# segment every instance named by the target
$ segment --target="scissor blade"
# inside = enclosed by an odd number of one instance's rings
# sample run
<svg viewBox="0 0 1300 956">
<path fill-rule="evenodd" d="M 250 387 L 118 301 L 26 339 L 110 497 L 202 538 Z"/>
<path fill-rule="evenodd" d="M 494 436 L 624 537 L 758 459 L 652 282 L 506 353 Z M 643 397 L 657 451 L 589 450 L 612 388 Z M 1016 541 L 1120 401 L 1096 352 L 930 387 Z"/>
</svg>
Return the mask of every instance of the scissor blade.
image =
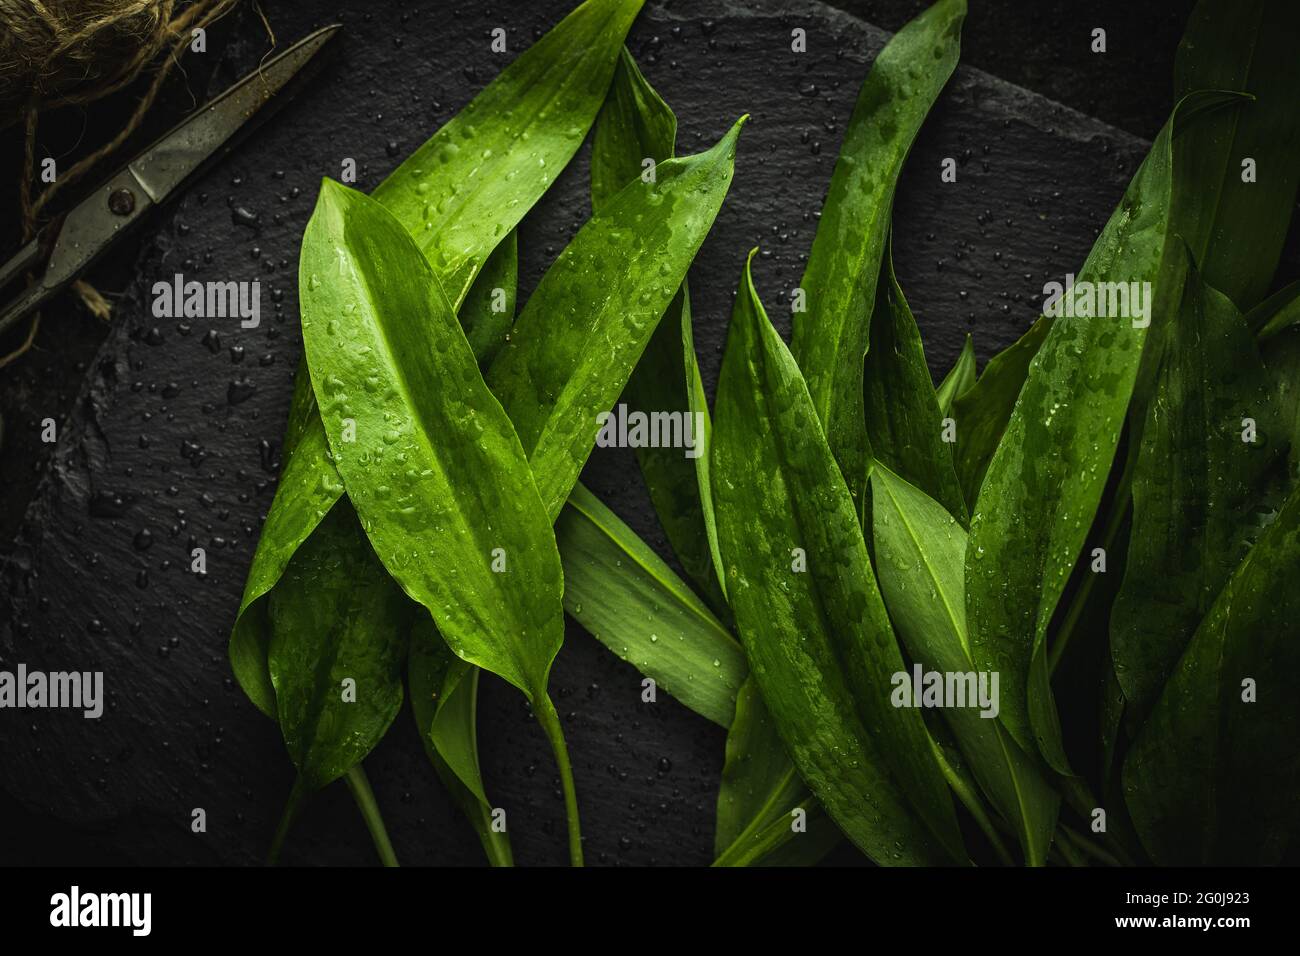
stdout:
<svg viewBox="0 0 1300 956">
<path fill-rule="evenodd" d="M 159 202 L 219 149 L 312 59 L 340 28 L 333 24 L 307 36 L 207 103 L 128 165 L 130 170 L 153 201 Z"/>
</svg>

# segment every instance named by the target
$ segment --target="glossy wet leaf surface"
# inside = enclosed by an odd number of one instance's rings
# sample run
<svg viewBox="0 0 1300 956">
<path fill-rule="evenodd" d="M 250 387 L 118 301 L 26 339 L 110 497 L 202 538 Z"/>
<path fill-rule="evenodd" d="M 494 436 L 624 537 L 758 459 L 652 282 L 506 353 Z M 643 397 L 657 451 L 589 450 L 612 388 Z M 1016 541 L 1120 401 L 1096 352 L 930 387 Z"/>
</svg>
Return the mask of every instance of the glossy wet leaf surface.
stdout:
<svg viewBox="0 0 1300 956">
<path fill-rule="evenodd" d="M 598 414 L 612 408 L 665 311 L 670 305 L 730 186 L 741 120 L 708 152 L 658 164 L 655 182 L 632 181 L 607 203 L 578 233 L 543 277 L 518 319 L 509 340 L 487 372 L 487 382 L 515 423 L 549 514 L 556 517 L 596 441 Z"/>
<path fill-rule="evenodd" d="M 794 314 L 792 351 L 808 383 L 815 408 L 855 501 L 860 499 L 865 482 L 868 451 L 863 426 L 863 357 L 867 351 L 878 277 L 885 252 L 894 193 L 901 168 L 925 118 L 958 63 L 960 33 L 966 10 L 965 0 L 940 0 L 897 32 L 875 60 L 861 90 L 846 131 L 800 288 L 806 296 L 806 312 Z"/>
<path fill-rule="evenodd" d="M 704 427 L 702 435 L 695 432 L 696 417 L 691 417 L 693 441 L 700 454 L 690 458 L 682 447 L 639 447 L 634 450 L 659 521 L 680 563 L 716 611 L 725 613 L 726 604 L 716 578 L 708 524 L 711 520 L 711 502 L 701 495 L 707 484 L 708 406 L 692 401 L 695 392 L 704 393 L 692 344 L 690 295 L 685 282 L 652 335 L 624 390 L 623 399 L 631 410 L 650 414 L 661 412 L 689 415 L 700 411 Z M 649 167 L 673 157 L 677 120 L 625 49 L 595 127 L 592 151 L 592 209 L 597 212 L 626 185 L 647 174 Z"/>
<path fill-rule="evenodd" d="M 607 648 L 655 681 L 658 688 L 718 725 L 731 725 L 736 696 L 748 670 L 743 650 L 729 631 L 665 562 L 590 492 L 578 484 L 555 526 L 565 573 L 565 610 Z"/>
<path fill-rule="evenodd" d="M 492 249 L 502 241 L 550 186 L 581 145 L 602 103 L 626 36 L 643 0 L 587 0 L 511 63 L 478 96 L 405 161 L 374 192 L 374 196 L 407 228 L 442 280 L 449 299 L 459 303 Z"/>
<path fill-rule="evenodd" d="M 472 291 L 491 305 L 495 275 L 511 270 L 507 237 L 572 156 L 595 119 L 622 48 L 623 37 L 641 6 L 640 0 L 589 0 L 521 55 L 459 114 L 377 188 L 376 194 L 417 241 L 457 305 Z M 275 586 L 290 558 L 344 491 L 330 457 L 306 373 L 299 372 L 284 452 L 281 479 L 250 570 L 230 646 L 231 663 L 242 688 L 263 713 L 274 714 L 273 690 L 264 666 L 270 636 L 260 599 Z M 468 332 L 476 349 L 493 350 L 500 323 L 476 311 Z M 485 264 L 491 275 L 471 291 L 477 269 Z M 502 106 L 526 98 L 531 110 Z M 496 178 L 489 188 L 481 188 L 489 168 Z M 449 237 L 447 247 L 434 246 L 439 236 Z M 527 141 L 529 149 L 507 148 Z M 439 229 L 425 228 L 436 219 Z M 502 244 L 508 250 L 492 254 Z"/>
<path fill-rule="evenodd" d="M 964 524 L 967 519 L 966 507 L 953 462 L 953 443 L 944 441 L 943 416 L 930 378 L 919 330 L 894 273 L 891 256 L 887 252 L 877 293 L 864 372 L 864 405 L 867 439 L 874 457 L 930 495 Z"/>
<path fill-rule="evenodd" d="M 1189 273 L 1177 319 L 1169 325 L 1133 479 L 1133 528 L 1124 582 L 1112 611 L 1111 642 L 1114 665 L 1132 719 L 1139 719 L 1154 703 L 1196 628 L 1259 531 L 1260 516 L 1255 513 L 1265 501 L 1266 482 L 1287 442 L 1273 418 L 1265 369 L 1246 324 L 1230 299 L 1206 285 L 1194 267 Z M 1255 440 L 1243 441 L 1246 418 L 1256 423 Z"/>
<path fill-rule="evenodd" d="M 737 626 L 758 685 L 783 741 L 801 774 L 844 833 L 879 864 L 950 862 L 964 858 L 953 809 L 918 712 L 890 705 L 891 678 L 903 665 L 870 567 L 852 499 L 827 444 L 803 378 L 758 301 L 747 266 L 739 290 L 718 390 L 712 466 L 720 545 Z M 801 548 L 807 571 L 796 571 Z"/>
<path fill-rule="evenodd" d="M 304 342 L 325 429 L 338 468 L 374 549 L 397 582 L 432 614 L 446 642 L 462 658 L 497 673 L 533 699 L 545 694 L 547 673 L 563 638 L 561 573 L 553 536 L 519 441 L 505 413 L 484 384 L 473 355 L 439 283 L 412 240 L 382 206 L 360 193 L 326 182 L 304 238 L 300 276 Z"/>
<path fill-rule="evenodd" d="M 291 758 L 308 790 L 318 789 L 338 778 L 361 761 L 380 740 L 399 711 L 403 698 L 401 670 L 406 652 L 406 631 L 412 607 L 372 552 L 352 510 L 341 502 L 328 513 L 306 544 L 297 551 L 266 605 L 273 635 L 269 648 L 268 669 L 274 686 L 278 720 Z"/>
<path fill-rule="evenodd" d="M 1099 503 L 1136 380 L 1147 330 L 1129 318 L 1092 318 L 1056 316 L 1029 365 L 1027 377 L 981 485 L 972 520 L 965 561 L 967 610 L 973 658 L 982 670 L 998 670 L 1008 693 L 1001 717 L 1017 742 L 1029 751 L 1037 747 L 1058 772 L 1069 772 L 1047 678 L 1045 643 L 1048 626 Z M 1167 124 L 1078 274 L 1077 282 L 1146 281 L 1161 295 L 1170 283 L 1159 281 L 1169 211 L 1171 183 L 1170 128 Z M 1011 689 L 1028 688 L 1026 695 Z"/>
<path fill-rule="evenodd" d="M 880 586 L 890 615 L 910 659 L 932 672 L 974 673 L 966 624 L 964 565 L 967 537 L 965 530 L 940 504 L 878 463 L 871 472 L 873 529 Z M 1023 752 L 995 717 L 983 717 L 977 704 L 968 701 L 968 707 L 945 707 L 942 712 L 974 777 L 1000 814 L 1013 827 L 1028 864 L 1044 865 L 1055 827 L 1059 798 L 1038 766 L 1037 758 Z M 1003 702 L 1018 689 L 998 686 L 998 699 Z"/>
</svg>

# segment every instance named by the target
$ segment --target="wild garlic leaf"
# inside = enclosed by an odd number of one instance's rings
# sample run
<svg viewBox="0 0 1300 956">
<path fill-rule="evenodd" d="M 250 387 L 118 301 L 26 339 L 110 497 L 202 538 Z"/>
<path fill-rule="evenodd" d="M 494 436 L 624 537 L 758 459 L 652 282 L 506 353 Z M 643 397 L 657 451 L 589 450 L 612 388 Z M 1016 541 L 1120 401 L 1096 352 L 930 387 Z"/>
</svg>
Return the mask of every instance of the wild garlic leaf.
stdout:
<svg viewBox="0 0 1300 956">
<path fill-rule="evenodd" d="M 303 786 L 310 792 L 338 779 L 363 759 L 383 737 L 400 708 L 403 697 L 401 671 L 406 653 L 406 633 L 412 607 L 371 551 L 353 510 L 341 501 L 332 508 L 306 543 L 294 554 L 277 588 L 270 595 L 266 606 L 272 632 L 267 667 L 274 686 L 278 722 Z"/>
<path fill-rule="evenodd" d="M 477 693 L 481 670 L 453 655 L 427 615 L 420 614 L 414 624 L 407 666 L 407 677 L 413 714 L 422 744 L 442 783 L 474 827 L 492 866 L 512 866 L 513 858 L 508 832 L 494 825 L 493 807 L 484 790 L 477 748 Z"/>
<path fill-rule="evenodd" d="M 977 382 L 976 361 L 972 336 L 968 333 L 962 348 L 956 361 L 936 390 L 936 398 L 941 412 L 945 417 L 950 414 L 955 400 L 971 389 Z"/>
<path fill-rule="evenodd" d="M 1264 342 L 1300 323 L 1300 280 L 1289 284 L 1264 300 L 1246 314 L 1245 319 L 1247 326 L 1256 333 L 1259 340 Z"/>
<path fill-rule="evenodd" d="M 466 296 L 478 266 L 489 258 L 566 165 L 594 121 L 627 32 L 642 0 L 588 0 L 525 52 L 428 143 L 376 189 L 376 195 L 418 241 L 458 308 Z M 306 371 L 299 371 L 289 434 L 303 433 L 300 441 L 286 440 L 280 481 L 254 556 L 230 644 L 232 668 L 246 694 L 267 716 L 275 716 L 274 697 L 265 662 L 270 635 L 261 599 L 275 586 L 289 560 L 342 494 L 343 485 L 330 459 Z M 439 221 L 439 229 L 426 229 L 427 210 Z M 490 189 L 479 188 L 488 169 L 495 179 Z M 468 133 L 479 152 L 461 147 Z M 446 251 L 434 247 L 442 235 L 449 237 Z M 495 286 L 480 285 L 483 295 L 490 297 Z M 494 262 L 508 267 L 508 253 Z M 527 141 L 531 148 L 508 148 Z M 515 108 L 526 100 L 529 109 Z"/>
<path fill-rule="evenodd" d="M 597 415 L 612 408 L 666 309 L 670 305 L 730 186 L 742 117 L 712 150 L 659 164 L 653 184 L 636 179 L 608 201 L 576 235 L 541 280 L 518 319 L 510 338 L 487 371 L 487 382 L 510 416 L 526 451 L 549 516 L 556 518 L 597 440 Z"/>
<path fill-rule="evenodd" d="M 491 252 L 482 270 L 476 278 L 458 312 L 462 328 L 480 367 L 486 367 L 501 348 L 513 324 L 516 314 L 518 263 L 517 233 L 512 230 L 503 242 Z"/>
<path fill-rule="evenodd" d="M 919 330 L 894 273 L 891 253 L 887 248 L 881 272 L 864 371 L 864 411 L 867 440 L 873 456 L 934 498 L 964 524 L 967 520 L 966 507 L 953 463 L 952 443 L 945 440 L 945 426 L 926 361 Z"/>
<path fill-rule="evenodd" d="M 683 447 L 638 447 L 634 450 L 657 515 L 678 560 L 718 614 L 729 614 L 715 571 L 709 527 L 712 521 L 712 504 L 701 492 L 707 489 L 707 440 L 710 427 L 707 405 L 693 402 L 694 393 L 703 393 L 692 341 L 690 299 L 686 282 L 673 300 L 651 337 L 626 386 L 622 399 L 632 411 L 675 413 L 691 425 L 691 439 L 699 454 L 691 458 Z M 640 177 L 657 174 L 657 164 L 673 157 L 677 119 L 638 68 L 630 53 L 624 49 L 607 97 L 594 127 L 592 154 L 592 210 L 598 213 L 622 188 Z"/>
<path fill-rule="evenodd" d="M 601 106 L 627 33 L 644 0 L 586 0 L 503 70 L 475 99 L 402 163 L 372 194 L 409 230 L 437 274 L 450 300 L 459 304 L 491 250 L 500 243 L 548 189 L 580 147 Z"/>
<path fill-rule="evenodd" d="M 1295 623 L 1300 617 L 1300 588 L 1296 588 L 1295 571 L 1300 565 L 1300 490 L 1293 490 L 1285 505 L 1238 566 L 1189 643 L 1126 760 L 1123 771 L 1124 793 L 1143 844 L 1157 863 L 1168 865 L 1275 865 L 1283 861 L 1300 821 L 1296 795 L 1300 788 L 1300 700 L 1290 683 L 1300 670 L 1300 643 L 1295 640 Z"/>
<path fill-rule="evenodd" d="M 956 425 L 957 435 L 954 452 L 954 461 L 968 510 L 973 512 L 990 461 L 1001 439 L 1027 375 L 1030 363 L 1046 337 L 1051 320 L 1041 316 L 1017 341 L 990 360 L 974 386 L 954 399 L 951 415 Z"/>
<path fill-rule="evenodd" d="M 563 639 L 561 570 L 552 534 L 514 428 L 486 386 L 450 303 L 417 246 L 380 204 L 326 179 L 304 237 L 300 266 L 300 293 L 306 356 L 332 453 L 373 548 L 402 588 L 430 611 L 448 645 L 462 658 L 499 674 L 536 702 L 544 697 L 550 665 Z"/>
<path fill-rule="evenodd" d="M 716 866 L 770 865 L 801 866 L 817 864 L 840 840 L 842 835 L 820 806 L 792 763 L 752 676 L 745 680 L 736 699 L 736 714 L 729 731 L 717 807 L 714 850 Z M 803 830 L 796 830 L 794 814 L 802 812 Z"/>
<path fill-rule="evenodd" d="M 448 646 L 462 659 L 492 671 L 523 691 L 555 751 L 565 798 L 572 863 L 582 865 L 582 850 L 570 764 L 559 721 L 547 691 L 549 670 L 563 640 L 562 577 L 554 536 L 522 448 L 510 420 L 487 387 L 454 312 L 428 262 L 398 222 L 375 200 L 326 180 L 304 237 L 299 274 L 304 342 L 313 385 L 334 459 L 373 549 L 404 591 L 429 611 Z"/>
<path fill-rule="evenodd" d="M 743 649 L 726 627 L 657 554 L 583 485 L 576 485 L 555 527 L 564 569 L 566 611 L 611 651 L 657 683 L 656 690 L 670 694 L 692 710 L 724 728 L 732 723 L 736 696 L 748 670 Z"/>
<path fill-rule="evenodd" d="M 228 650 L 234 675 L 251 701 L 268 717 L 277 718 L 275 693 L 266 659 L 273 629 L 263 598 L 277 585 L 294 555 L 338 501 L 344 487 L 328 458 L 328 447 L 304 360 L 299 367 L 282 456 L 284 461 L 276 492 L 259 538 Z"/>
<path fill-rule="evenodd" d="M 1016 741 L 1028 751 L 1036 746 L 1056 772 L 1070 775 L 1049 680 L 1045 633 L 1095 515 L 1135 387 L 1149 323 L 1163 324 L 1176 306 L 1184 260 L 1166 240 L 1171 205 L 1173 128 L 1183 130 L 1192 115 L 1204 115 L 1231 95 L 1208 93 L 1185 97 L 1161 133 L 1078 274 L 1075 288 L 1094 291 L 1106 282 L 1137 284 L 1125 316 L 1056 316 L 1029 367 L 1027 378 L 983 480 L 975 508 L 965 562 L 968 618 L 974 659 L 981 669 L 999 671 L 1005 687 L 1028 687 L 1028 694 L 1011 693 L 1001 716 Z"/>
<path fill-rule="evenodd" d="M 937 863 L 965 859 L 947 786 L 930 751 L 926 731 L 918 710 L 894 707 L 890 701 L 892 676 L 902 671 L 902 660 L 870 567 L 853 500 L 827 444 L 810 395 L 788 349 L 772 327 L 756 295 L 747 264 L 738 293 L 717 395 L 712 470 L 721 554 L 727 569 L 728 593 L 750 665 L 783 741 L 804 779 L 842 831 L 873 859 L 882 864 Z"/>
<path fill-rule="evenodd" d="M 877 462 L 871 473 L 873 529 L 880 586 L 889 613 L 911 661 L 929 671 L 960 674 L 976 673 L 967 633 L 964 582 L 965 530 L 939 503 Z M 1044 866 L 1052 842 L 1060 799 L 1039 767 L 1037 756 L 1024 753 L 1002 726 L 995 715 L 984 717 L 975 701 L 964 707 L 947 707 L 942 712 L 979 786 L 1015 832 L 1029 865 Z M 1002 687 L 999 682 L 996 698 L 1001 703 L 1022 689 Z"/>
<path fill-rule="evenodd" d="M 904 162 L 924 120 L 959 61 L 961 27 L 966 13 L 966 0 L 940 0 L 897 32 L 877 57 L 860 92 L 837 161 L 800 288 L 807 311 L 801 312 L 797 291 L 794 306 L 792 351 L 806 379 L 816 410 L 855 502 L 860 502 L 866 479 L 868 453 L 863 424 L 863 356 L 867 351 L 877 283 L 885 250 L 895 187 Z"/>
<path fill-rule="evenodd" d="M 1187 242 L 1206 284 L 1227 296 L 1244 313 L 1260 302 L 1269 288 L 1286 238 L 1300 180 L 1300 110 L 1295 109 L 1300 90 L 1300 58 L 1296 54 L 1296 40 L 1300 35 L 1300 5 L 1272 0 L 1202 0 L 1193 10 L 1178 50 L 1175 71 L 1175 101 L 1198 90 L 1240 90 L 1251 98 L 1190 126 L 1178 139 L 1176 158 L 1181 175 L 1192 187 L 1175 197 L 1176 232 Z"/>
<path fill-rule="evenodd" d="M 1111 649 L 1118 679 L 1124 692 L 1130 719 L 1140 721 L 1155 701 L 1203 617 L 1258 532 L 1256 512 L 1265 500 L 1266 482 L 1277 473 L 1287 442 L 1275 420 L 1266 372 L 1249 329 L 1231 300 L 1207 285 L 1194 265 L 1188 272 L 1179 311 L 1165 331 L 1153 398 L 1149 406 L 1132 481 L 1133 523 L 1123 583 L 1111 613 Z M 1255 433 L 1245 441 L 1247 427 Z"/>
</svg>

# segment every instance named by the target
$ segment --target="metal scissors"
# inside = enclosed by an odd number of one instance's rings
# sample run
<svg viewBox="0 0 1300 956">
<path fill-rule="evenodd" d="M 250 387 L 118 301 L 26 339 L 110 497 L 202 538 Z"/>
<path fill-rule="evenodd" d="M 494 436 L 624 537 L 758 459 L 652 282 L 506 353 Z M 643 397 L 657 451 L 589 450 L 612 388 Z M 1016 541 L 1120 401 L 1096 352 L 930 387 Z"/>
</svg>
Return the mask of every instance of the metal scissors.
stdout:
<svg viewBox="0 0 1300 956">
<path fill-rule="evenodd" d="M 0 335 L 61 291 L 155 206 L 162 202 L 203 165 L 230 150 L 233 136 L 305 67 L 340 28 L 337 23 L 314 32 L 258 68 L 187 117 L 62 216 L 48 224 L 10 260 L 0 267 L 0 290 L 23 274 L 45 268 L 37 280 L 0 310 Z"/>
</svg>

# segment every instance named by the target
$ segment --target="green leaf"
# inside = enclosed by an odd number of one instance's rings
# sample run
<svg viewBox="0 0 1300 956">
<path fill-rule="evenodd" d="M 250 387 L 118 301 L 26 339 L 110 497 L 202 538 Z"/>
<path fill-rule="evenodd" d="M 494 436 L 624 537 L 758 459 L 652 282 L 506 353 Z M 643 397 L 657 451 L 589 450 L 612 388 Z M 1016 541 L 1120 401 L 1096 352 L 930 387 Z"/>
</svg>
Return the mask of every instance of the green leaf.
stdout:
<svg viewBox="0 0 1300 956">
<path fill-rule="evenodd" d="M 952 805 L 918 711 L 890 705 L 891 678 L 903 665 L 871 570 L 852 498 L 827 444 L 811 398 L 792 356 L 771 326 L 755 292 L 747 264 L 737 297 L 717 395 L 713 472 L 719 538 L 733 610 L 751 667 L 783 741 L 801 774 L 843 832 L 877 862 L 887 864 L 934 863 L 965 859 Z"/>
<path fill-rule="evenodd" d="M 493 828 L 493 807 L 484 790 L 478 756 L 476 714 L 478 685 L 481 671 L 452 654 L 428 617 L 420 616 L 415 625 L 408 661 L 408 680 L 413 715 L 426 752 L 444 786 L 472 824 L 493 866 L 512 866 L 513 859 L 508 833 Z"/>
<path fill-rule="evenodd" d="M 736 700 L 736 714 L 727 739 L 725 761 L 718 800 L 714 866 L 770 865 L 807 866 L 819 862 L 842 838 L 839 831 L 801 779 L 782 742 L 753 677 L 745 679 Z M 803 830 L 794 829 L 796 812 L 803 811 Z"/>
<path fill-rule="evenodd" d="M 570 765 L 557 714 L 546 690 L 550 667 L 563 640 L 562 575 L 551 528 L 521 445 L 507 415 L 484 383 L 475 358 L 437 279 L 413 240 L 378 202 L 326 180 L 305 234 L 299 269 L 304 345 L 333 458 L 374 550 L 403 589 L 429 611 L 448 646 L 464 660 L 498 674 L 525 693 L 554 749 L 565 797 L 572 862 L 581 866 L 582 854 Z"/>
<path fill-rule="evenodd" d="M 594 122 L 628 28 L 641 6 L 641 0 L 589 0 L 524 53 L 375 191 L 378 197 L 418 241 L 457 305 L 465 298 L 478 263 L 509 270 L 510 251 L 488 258 L 555 179 Z M 328 455 L 328 447 L 305 371 L 299 371 L 280 481 L 252 562 L 230 646 L 232 668 L 246 694 L 268 717 L 275 714 L 274 694 L 266 668 L 269 628 L 262 599 L 277 583 L 290 559 L 341 495 L 344 487 Z M 498 330 L 490 323 L 480 332 L 471 324 L 474 346 L 487 345 Z M 490 300 L 492 286 L 481 284 L 482 295 Z M 448 245 L 441 252 L 433 245 L 445 239 Z M 436 219 L 440 228 L 425 228 Z"/>
<path fill-rule="evenodd" d="M 946 417 L 951 413 L 954 401 L 974 387 L 977 381 L 976 360 L 971 334 L 967 334 L 963 347 L 955 363 L 936 390 L 936 396 L 942 415 Z"/>
<path fill-rule="evenodd" d="M 1300 280 L 1289 284 L 1256 306 L 1244 317 L 1249 328 L 1257 333 L 1258 339 L 1262 342 L 1268 340 L 1300 323 Z"/>
<path fill-rule="evenodd" d="M 895 187 L 905 159 L 924 120 L 959 60 L 961 27 L 966 11 L 966 0 L 940 0 L 897 32 L 877 57 L 860 92 L 837 161 L 801 286 L 808 310 L 794 315 L 792 350 L 806 378 L 814 406 L 855 501 L 860 501 L 866 478 L 868 451 L 863 424 L 863 358 L 867 351 L 877 282 L 885 250 Z"/>
<path fill-rule="evenodd" d="M 690 709 L 725 728 L 732 723 L 736 696 L 748 670 L 743 651 L 729 631 L 663 560 L 587 489 L 580 484 L 575 487 L 555 526 L 565 577 L 564 605 L 569 614 L 604 645 Z"/>
<path fill-rule="evenodd" d="M 806 867 L 818 864 L 842 841 L 843 835 L 817 799 L 805 790 L 802 800 L 795 804 L 788 815 L 774 817 L 766 827 L 750 836 L 744 835 L 712 863 L 714 867 L 758 866 L 763 867 Z M 794 831 L 796 809 L 803 811 L 803 831 Z"/>
<path fill-rule="evenodd" d="M 341 503 L 329 511 L 307 543 L 291 559 L 279 586 L 269 595 L 267 610 L 273 635 L 269 648 L 268 669 L 274 686 L 278 720 L 291 757 L 308 791 L 324 787 L 359 763 L 382 738 L 402 703 L 401 666 L 406 653 L 406 631 L 410 605 L 371 551 L 352 509 Z"/>
<path fill-rule="evenodd" d="M 1300 698 L 1291 684 L 1300 669 L 1300 643 L 1295 640 L 1295 623 L 1300 617 L 1300 588 L 1296 588 L 1295 571 L 1300 564 L 1300 493 L 1297 489 L 1231 577 L 1193 637 L 1125 762 L 1123 777 L 1130 812 L 1144 845 L 1159 864 L 1276 865 L 1294 844 L 1299 823 L 1296 794 L 1300 789 Z"/>
<path fill-rule="evenodd" d="M 1162 338 L 1162 354 L 1132 481 L 1133 527 L 1123 583 L 1112 611 L 1111 645 L 1116 675 L 1125 695 L 1130 719 L 1140 721 L 1159 695 L 1197 627 L 1231 573 L 1245 555 L 1259 523 L 1252 518 L 1285 444 L 1273 419 L 1267 377 L 1252 336 L 1239 311 L 1227 297 L 1206 285 L 1193 265 L 1188 274 L 1179 311 Z M 1243 421 L 1250 417 L 1259 432 L 1254 442 L 1243 442 Z"/>
<path fill-rule="evenodd" d="M 258 542 L 230 642 L 229 653 L 234 675 L 251 701 L 266 715 L 276 719 L 277 709 L 267 658 L 272 631 L 264 597 L 274 588 L 297 551 L 336 504 L 344 487 L 328 458 L 326 437 L 321 425 L 304 360 L 298 372 L 282 456 L 284 463 L 275 495 Z"/>
<path fill-rule="evenodd" d="M 1300 180 L 1300 110 L 1295 109 L 1300 92 L 1300 63 L 1295 44 L 1300 34 L 1300 5 L 1274 0 L 1201 0 L 1192 14 L 1178 51 L 1175 75 L 1175 101 L 1198 90 L 1243 90 L 1253 98 L 1194 125 L 1181 134 L 1177 159 L 1182 177 L 1193 186 L 1175 196 L 1177 232 L 1186 240 L 1207 284 L 1223 293 L 1244 311 L 1254 308 L 1269 288 L 1286 238 Z M 1246 160 L 1253 162 L 1254 177 L 1246 182 Z"/>
<path fill-rule="evenodd" d="M 646 413 L 663 412 L 689 416 L 696 456 L 690 458 L 682 447 L 637 447 L 635 453 L 659 520 L 680 563 L 718 613 L 726 613 L 725 599 L 716 578 L 709 524 L 712 520 L 711 502 L 701 496 L 707 488 L 707 440 L 709 429 L 707 405 L 691 401 L 696 390 L 703 395 L 691 335 L 690 299 L 685 282 L 649 340 L 622 396 L 629 408 Z M 592 209 L 598 213 L 622 188 L 674 154 L 676 118 L 642 74 L 625 48 L 595 127 L 592 157 Z M 695 423 L 703 423 L 702 433 L 696 434 Z"/>
<path fill-rule="evenodd" d="M 462 327 L 477 361 L 483 368 L 489 364 L 504 343 L 515 318 L 518 264 L 517 232 L 511 231 L 504 241 L 492 251 L 483 268 L 475 280 L 458 312 Z"/>
<path fill-rule="evenodd" d="M 1057 316 L 1031 362 L 1028 375 L 979 491 L 965 560 L 968 616 L 974 659 L 981 669 L 998 671 L 1009 692 L 1001 717 L 1017 742 L 1028 751 L 1036 746 L 1056 772 L 1070 774 L 1048 679 L 1046 632 L 1101 498 L 1139 370 L 1147 330 L 1140 320 Z M 1165 126 L 1078 274 L 1076 283 L 1147 282 L 1155 290 L 1148 320 L 1162 323 L 1182 280 L 1172 272 L 1166 241 L 1172 176 L 1171 121 Z M 1194 99 L 1194 109 L 1214 96 Z"/>
<path fill-rule="evenodd" d="M 374 192 L 374 196 L 405 226 L 431 263 L 452 302 L 461 302 L 489 252 L 511 231 L 548 188 L 577 151 L 602 104 L 628 30 L 644 0 L 587 0 L 511 63 L 476 98 L 399 166 Z"/>
<path fill-rule="evenodd" d="M 943 416 L 936 398 L 918 327 L 894 275 L 892 256 L 887 251 L 877 292 L 864 375 L 864 405 L 867 440 L 874 458 L 911 481 L 964 523 L 967 519 L 966 508 L 953 463 L 952 445 L 943 441 Z"/>
<path fill-rule="evenodd" d="M 880 586 L 891 618 L 911 660 L 928 671 L 948 673 L 975 673 L 966 625 L 964 569 L 967 535 L 963 528 L 939 503 L 877 462 L 871 473 L 873 529 Z M 944 708 L 943 713 L 976 780 L 1003 818 L 1013 826 L 1029 865 L 1045 865 L 1055 826 L 1060 799 L 1032 759 L 1014 741 L 995 717 L 983 717 L 977 706 Z M 1003 701 L 1017 688 L 999 688 L 998 698 Z"/>
<path fill-rule="evenodd" d="M 405 591 L 429 610 L 450 647 L 461 658 L 499 674 L 535 701 L 544 696 L 550 665 L 563 639 L 561 571 L 553 537 L 522 449 L 507 416 L 482 381 L 475 359 L 437 280 L 416 245 L 382 206 L 361 194 L 326 180 L 304 237 L 300 266 L 303 333 L 309 367 L 333 457 L 375 552 Z M 505 573 L 493 571 L 493 561 L 504 561 Z"/>
<path fill-rule="evenodd" d="M 956 424 L 957 436 L 954 452 L 954 462 L 968 509 L 973 511 L 990 462 L 1004 432 L 1028 373 L 1030 363 L 1046 337 L 1052 320 L 1041 316 L 1021 338 L 990 360 L 974 386 L 954 399 L 951 414 Z"/>
<path fill-rule="evenodd" d="M 741 119 L 717 145 L 703 154 L 658 164 L 655 183 L 631 182 L 601 208 L 568 245 L 542 279 L 516 323 L 510 339 L 487 372 L 487 380 L 514 423 L 528 456 L 542 497 L 552 518 L 557 516 L 597 438 L 597 415 L 613 406 L 663 314 L 672 301 L 730 186 Z"/>
<path fill-rule="evenodd" d="M 736 700 L 736 714 L 728 735 L 715 832 L 715 856 L 721 855 L 748 829 L 757 833 L 775 818 L 787 819 L 790 808 L 797 806 L 807 790 L 786 753 L 754 680 L 750 675 L 742 685 Z M 780 781 L 777 786 L 772 786 L 772 780 Z"/>
<path fill-rule="evenodd" d="M 605 101 L 597 117 L 593 134 L 591 182 L 593 212 L 597 212 L 628 185 L 674 155 L 677 126 L 675 115 L 641 72 L 630 52 L 623 47 Z"/>
</svg>

